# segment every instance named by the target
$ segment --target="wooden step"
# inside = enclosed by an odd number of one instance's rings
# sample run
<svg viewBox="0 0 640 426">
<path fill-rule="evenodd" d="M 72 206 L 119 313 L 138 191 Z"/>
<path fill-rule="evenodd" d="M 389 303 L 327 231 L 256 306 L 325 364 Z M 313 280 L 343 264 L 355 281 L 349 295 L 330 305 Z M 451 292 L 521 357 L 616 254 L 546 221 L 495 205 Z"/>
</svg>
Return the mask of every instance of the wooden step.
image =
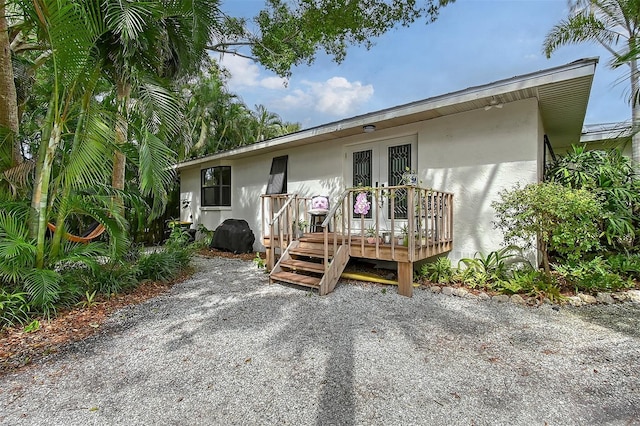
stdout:
<svg viewBox="0 0 640 426">
<path fill-rule="evenodd" d="M 305 271 L 318 273 L 323 274 L 325 269 L 324 265 L 320 263 L 316 263 L 310 262 L 294 259 L 290 259 L 282 262 L 280 265 L 283 268 L 288 268 L 286 269 Z"/>
<path fill-rule="evenodd" d="M 270 276 L 271 280 L 284 282 L 307 287 L 315 288 L 319 288 L 320 283 L 321 279 L 318 277 L 316 277 L 288 272 L 280 271 L 282 272 L 272 273 Z"/>
<path fill-rule="evenodd" d="M 309 257 L 322 258 L 324 257 L 324 248 L 305 248 L 297 247 L 295 248 L 289 249 L 289 253 L 293 255 L 305 256 Z M 328 252 L 331 257 L 334 249 L 330 247 Z"/>
<path fill-rule="evenodd" d="M 309 242 L 324 243 L 324 234 L 322 233 L 305 233 L 299 240 L 302 242 Z M 333 241 L 336 234 L 330 233 L 328 237 L 328 242 L 333 245 Z M 338 238 L 338 242 L 341 242 L 341 236 L 339 235 L 336 237 Z"/>
</svg>

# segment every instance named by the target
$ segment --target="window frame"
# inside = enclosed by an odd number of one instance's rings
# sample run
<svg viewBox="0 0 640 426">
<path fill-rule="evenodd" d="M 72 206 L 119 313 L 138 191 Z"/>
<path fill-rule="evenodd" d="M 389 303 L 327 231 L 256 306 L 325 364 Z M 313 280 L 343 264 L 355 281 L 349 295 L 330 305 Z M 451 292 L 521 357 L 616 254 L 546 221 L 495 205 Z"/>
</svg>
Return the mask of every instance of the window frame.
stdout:
<svg viewBox="0 0 640 426">
<path fill-rule="evenodd" d="M 283 155 L 285 156 L 273 157 L 265 194 L 269 195 L 278 194 L 286 194 L 287 192 L 288 155 Z"/>
<path fill-rule="evenodd" d="M 201 207 L 231 207 L 232 203 L 232 175 L 231 166 L 214 166 L 201 169 Z M 228 172 L 228 184 L 223 183 L 224 179 L 221 174 L 218 182 L 211 185 L 205 185 L 205 175 L 209 170 L 213 170 L 214 181 L 217 172 L 221 173 Z M 208 197 L 205 197 L 205 193 L 211 190 L 214 194 L 213 199 L 218 199 L 219 203 L 207 203 Z M 225 188 L 228 188 L 228 200 L 225 200 Z"/>
</svg>

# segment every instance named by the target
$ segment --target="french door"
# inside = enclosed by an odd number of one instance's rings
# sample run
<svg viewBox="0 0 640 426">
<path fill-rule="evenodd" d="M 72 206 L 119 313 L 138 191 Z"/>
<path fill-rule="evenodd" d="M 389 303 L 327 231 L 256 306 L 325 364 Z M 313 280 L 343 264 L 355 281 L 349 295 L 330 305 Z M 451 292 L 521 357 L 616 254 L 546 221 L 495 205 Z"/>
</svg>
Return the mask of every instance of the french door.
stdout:
<svg viewBox="0 0 640 426">
<path fill-rule="evenodd" d="M 355 145 L 349 147 L 347 158 L 350 164 L 345 180 L 354 187 L 358 186 L 380 188 L 402 184 L 402 176 L 408 169 L 416 169 L 416 136 L 381 141 L 374 143 Z M 378 219 L 380 229 L 388 229 L 388 222 L 391 216 L 391 204 L 388 197 L 379 197 L 378 202 L 370 196 L 371 208 L 369 212 L 365 217 L 367 226 L 375 226 L 374 218 Z M 406 194 L 397 193 L 394 202 L 394 219 L 407 219 Z"/>
</svg>

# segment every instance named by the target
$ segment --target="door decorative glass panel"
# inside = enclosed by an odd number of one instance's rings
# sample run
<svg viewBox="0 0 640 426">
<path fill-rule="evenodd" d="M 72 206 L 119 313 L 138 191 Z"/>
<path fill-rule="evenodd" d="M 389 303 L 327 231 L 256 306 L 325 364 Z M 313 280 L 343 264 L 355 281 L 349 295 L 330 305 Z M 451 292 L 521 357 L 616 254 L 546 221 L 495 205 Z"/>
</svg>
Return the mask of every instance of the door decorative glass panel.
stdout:
<svg viewBox="0 0 640 426">
<path fill-rule="evenodd" d="M 403 175 L 407 170 L 411 168 L 411 144 L 404 144 L 406 145 L 390 146 L 388 149 L 388 181 L 390 186 L 403 185 Z M 394 208 L 394 217 L 397 219 L 407 219 L 407 193 L 405 189 L 395 191 Z M 391 206 L 389 203 L 388 212 L 390 218 L 391 215 Z"/>
<path fill-rule="evenodd" d="M 353 153 L 353 181 L 354 186 L 359 186 L 372 187 L 372 150 L 366 150 Z M 368 218 L 372 218 L 372 210 L 371 208 L 365 217 Z M 370 203 L 372 199 L 371 193 L 368 193 L 367 199 Z"/>
</svg>

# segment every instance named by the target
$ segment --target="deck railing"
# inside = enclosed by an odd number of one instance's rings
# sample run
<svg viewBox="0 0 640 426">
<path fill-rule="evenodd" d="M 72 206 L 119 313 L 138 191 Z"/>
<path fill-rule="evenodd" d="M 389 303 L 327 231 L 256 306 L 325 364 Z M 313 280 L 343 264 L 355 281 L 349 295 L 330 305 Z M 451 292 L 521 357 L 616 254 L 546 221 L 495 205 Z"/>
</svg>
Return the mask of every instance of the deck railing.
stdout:
<svg viewBox="0 0 640 426">
<path fill-rule="evenodd" d="M 328 258 L 329 244 L 333 245 L 334 253 L 340 243 L 359 248 L 358 252 L 364 257 L 397 260 L 401 257 L 411 262 L 445 252 L 451 249 L 453 238 L 453 194 L 422 187 L 405 185 L 386 187 L 358 187 L 346 189 L 337 199 L 331 199 L 331 209 L 322 224 L 325 244 L 325 258 Z M 297 225 L 309 219 L 308 213 L 310 198 L 292 194 L 262 195 L 262 221 L 263 237 L 270 238 L 270 251 L 277 245 L 282 249 L 286 248 L 290 242 L 298 238 Z M 364 192 L 370 205 L 367 214 L 354 214 L 355 197 Z"/>
<path fill-rule="evenodd" d="M 263 243 L 268 237 L 269 243 L 267 248 L 269 252 L 267 258 L 269 271 L 273 266 L 276 248 L 282 251 L 293 241 L 297 239 L 306 228 L 300 225 L 306 223 L 306 218 L 308 213 L 310 198 L 301 196 L 297 194 L 271 194 L 269 195 L 261 195 L 261 226 Z"/>
<path fill-rule="evenodd" d="M 398 259 L 397 251 L 407 252 L 407 261 L 413 261 L 439 254 L 450 249 L 453 239 L 453 194 L 422 187 L 404 185 L 387 187 L 361 187 L 349 188 L 343 193 L 323 224 L 326 235 L 332 223 L 332 230 L 346 238 L 350 246 L 359 246 L 361 254 L 368 253 L 365 257 Z M 354 208 L 357 196 L 362 193 L 366 194 L 370 209 L 364 214 L 354 214 Z M 381 256 L 383 250 L 391 255 Z M 334 238 L 334 247 L 338 242 Z"/>
</svg>

